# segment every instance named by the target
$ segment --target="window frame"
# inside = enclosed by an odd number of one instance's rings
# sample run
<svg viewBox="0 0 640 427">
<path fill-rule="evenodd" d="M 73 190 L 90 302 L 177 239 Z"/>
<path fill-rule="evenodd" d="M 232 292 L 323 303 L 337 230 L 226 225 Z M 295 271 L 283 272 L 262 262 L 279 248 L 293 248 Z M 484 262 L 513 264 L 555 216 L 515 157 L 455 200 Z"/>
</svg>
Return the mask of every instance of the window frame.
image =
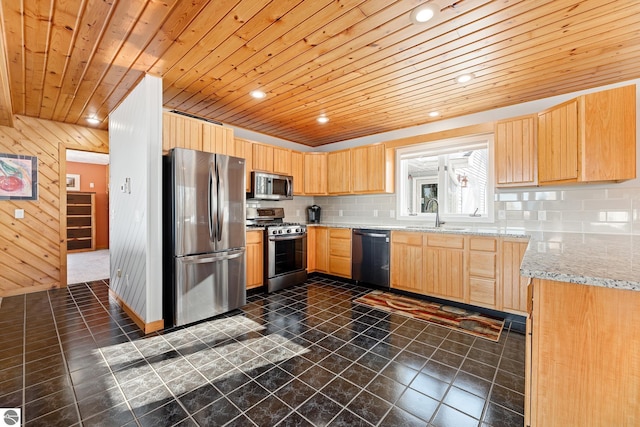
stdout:
<svg viewBox="0 0 640 427">
<path fill-rule="evenodd" d="M 489 133 L 470 136 L 458 137 L 428 142 L 396 148 L 396 219 L 404 221 L 435 222 L 436 213 L 421 213 L 419 207 L 413 206 L 413 214 L 409 214 L 406 209 L 418 202 L 414 193 L 408 193 L 408 183 L 404 177 L 407 173 L 402 161 L 417 156 L 432 157 L 468 151 L 474 145 L 487 144 L 487 179 L 486 198 L 487 214 L 479 217 L 474 217 L 467 214 L 450 214 L 439 207 L 444 205 L 445 189 L 441 178 L 442 174 L 439 172 L 435 179 L 438 184 L 438 194 L 439 216 L 442 221 L 457 223 L 493 223 L 495 218 L 495 176 L 494 133 Z M 410 200 L 413 196 L 417 200 Z M 412 185 L 416 185 L 415 181 Z"/>
</svg>

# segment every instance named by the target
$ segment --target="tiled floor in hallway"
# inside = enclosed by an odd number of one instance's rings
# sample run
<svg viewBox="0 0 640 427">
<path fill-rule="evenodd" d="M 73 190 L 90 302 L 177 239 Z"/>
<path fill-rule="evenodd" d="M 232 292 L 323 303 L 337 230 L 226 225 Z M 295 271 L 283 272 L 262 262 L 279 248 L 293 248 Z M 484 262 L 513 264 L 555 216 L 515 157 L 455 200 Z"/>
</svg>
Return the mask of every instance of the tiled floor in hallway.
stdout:
<svg viewBox="0 0 640 427">
<path fill-rule="evenodd" d="M 251 296 L 243 309 L 206 322 L 145 337 L 108 295 L 108 287 L 103 281 L 4 299 L 0 309 L 0 407 L 21 407 L 26 425 L 183 426 L 417 426 L 458 427 L 475 426 L 514 427 L 523 425 L 524 385 L 524 335 L 506 329 L 497 343 L 397 315 L 393 315 L 351 303 L 369 289 L 325 278 L 314 278 L 299 286 L 275 293 Z"/>
</svg>

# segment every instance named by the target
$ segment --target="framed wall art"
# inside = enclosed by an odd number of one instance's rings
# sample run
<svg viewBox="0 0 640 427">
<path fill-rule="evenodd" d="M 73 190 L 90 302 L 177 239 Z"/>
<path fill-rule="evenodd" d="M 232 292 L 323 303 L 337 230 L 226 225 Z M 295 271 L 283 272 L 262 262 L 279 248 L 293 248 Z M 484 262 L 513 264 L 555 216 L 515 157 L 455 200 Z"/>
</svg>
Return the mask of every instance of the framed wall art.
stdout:
<svg viewBox="0 0 640 427">
<path fill-rule="evenodd" d="M 37 176 L 37 157 L 33 156 L 6 154 L 0 154 L 0 200 L 37 200 L 38 195 Z"/>
<path fill-rule="evenodd" d="M 66 185 L 67 191 L 80 191 L 80 175 L 78 174 L 66 174 Z"/>
</svg>

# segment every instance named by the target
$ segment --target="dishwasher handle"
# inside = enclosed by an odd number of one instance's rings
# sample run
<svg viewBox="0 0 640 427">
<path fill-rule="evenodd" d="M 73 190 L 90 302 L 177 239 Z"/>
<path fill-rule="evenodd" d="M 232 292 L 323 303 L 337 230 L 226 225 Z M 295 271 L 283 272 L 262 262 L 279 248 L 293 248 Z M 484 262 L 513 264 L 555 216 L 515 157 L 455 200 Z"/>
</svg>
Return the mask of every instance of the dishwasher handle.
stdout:
<svg viewBox="0 0 640 427">
<path fill-rule="evenodd" d="M 390 237 L 388 233 L 378 233 L 365 231 L 359 230 L 353 230 L 353 234 L 365 236 L 369 237 L 382 238 L 386 238 Z"/>
</svg>

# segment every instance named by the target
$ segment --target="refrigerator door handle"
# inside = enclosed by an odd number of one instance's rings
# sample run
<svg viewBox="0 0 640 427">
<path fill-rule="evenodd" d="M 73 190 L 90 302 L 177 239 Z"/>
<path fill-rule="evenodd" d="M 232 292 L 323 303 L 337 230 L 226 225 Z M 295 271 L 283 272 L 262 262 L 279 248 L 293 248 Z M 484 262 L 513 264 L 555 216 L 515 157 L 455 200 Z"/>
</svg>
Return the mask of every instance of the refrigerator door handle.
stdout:
<svg viewBox="0 0 640 427">
<path fill-rule="evenodd" d="M 218 196 L 217 205 L 218 203 L 217 212 L 217 220 L 218 224 L 217 233 L 217 240 L 221 242 L 223 233 L 222 232 L 224 225 L 225 213 L 225 209 L 224 202 L 226 194 L 225 193 L 225 185 L 226 185 L 223 174 L 220 173 L 221 169 L 216 161 L 217 172 L 218 190 L 217 198 Z"/>
<path fill-rule="evenodd" d="M 180 259 L 183 263 L 190 264 L 202 264 L 214 262 L 224 260 L 229 260 L 237 258 L 244 254 L 244 249 L 238 249 L 236 250 L 230 250 L 220 254 L 211 256 L 205 256 L 201 255 L 182 257 Z"/>
<path fill-rule="evenodd" d="M 217 189 L 217 170 L 212 170 L 212 165 L 210 162 L 209 167 L 209 173 L 208 206 L 209 210 L 208 214 L 209 228 L 209 237 L 212 242 L 216 239 L 218 233 L 218 229 L 217 212 L 218 208 L 217 204 L 218 200 Z M 217 165 L 213 166 L 217 169 Z M 214 184 L 214 179 L 216 180 L 215 185 Z"/>
</svg>

